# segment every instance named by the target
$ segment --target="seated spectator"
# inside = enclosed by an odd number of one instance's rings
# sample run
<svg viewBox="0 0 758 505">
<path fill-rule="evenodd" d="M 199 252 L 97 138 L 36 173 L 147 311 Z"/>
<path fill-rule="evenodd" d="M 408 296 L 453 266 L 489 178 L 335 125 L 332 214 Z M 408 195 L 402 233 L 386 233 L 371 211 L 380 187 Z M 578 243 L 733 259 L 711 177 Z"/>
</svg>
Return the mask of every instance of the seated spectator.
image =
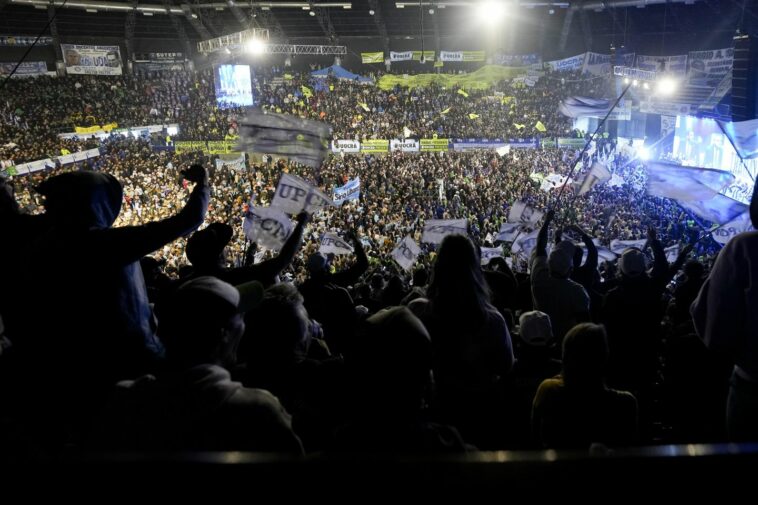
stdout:
<svg viewBox="0 0 758 505">
<path fill-rule="evenodd" d="M 213 277 L 198 277 L 182 285 L 167 300 L 162 311 L 159 330 L 167 351 L 167 371 L 158 375 L 147 375 L 135 380 L 120 383 L 98 429 L 95 443 L 103 448 L 148 451 L 203 450 L 209 451 L 236 450 L 302 453 L 301 443 L 291 428 L 290 416 L 275 397 L 265 390 L 246 388 L 240 383 L 231 381 L 229 369 L 235 365 L 237 348 L 245 328 L 243 313 L 259 304 L 263 296 L 263 286 L 254 281 L 236 288 Z"/>
<path fill-rule="evenodd" d="M 631 393 L 608 388 L 605 384 L 605 375 L 608 362 L 608 349 L 605 331 L 602 326 L 583 322 L 571 329 L 563 341 L 563 356 L 562 374 L 542 382 L 534 398 L 532 417 L 532 427 L 537 438 L 544 448 L 565 448 L 588 449 L 592 443 L 601 443 L 614 446 L 624 446 L 637 442 L 637 401 Z"/>
</svg>

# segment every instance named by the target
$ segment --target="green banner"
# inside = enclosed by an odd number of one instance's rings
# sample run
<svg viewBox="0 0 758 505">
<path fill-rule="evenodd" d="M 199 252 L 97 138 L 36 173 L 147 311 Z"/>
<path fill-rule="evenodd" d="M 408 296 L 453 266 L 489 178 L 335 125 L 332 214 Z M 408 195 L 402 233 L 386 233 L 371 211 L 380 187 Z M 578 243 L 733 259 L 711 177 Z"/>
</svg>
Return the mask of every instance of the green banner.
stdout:
<svg viewBox="0 0 758 505">
<path fill-rule="evenodd" d="M 384 63 L 384 52 L 365 52 L 361 53 L 362 63 L 365 64 Z"/>
<path fill-rule="evenodd" d="M 207 152 L 210 154 L 225 154 L 229 153 L 234 152 L 233 149 L 237 141 L 228 141 L 208 141 L 208 145 Z"/>
<path fill-rule="evenodd" d="M 545 138 L 540 141 L 540 143 L 541 147 L 546 148 L 557 148 L 557 143 L 555 139 L 551 139 Z"/>
<path fill-rule="evenodd" d="M 389 152 L 389 140 L 381 139 L 375 140 L 366 140 L 361 143 L 361 152 L 374 153 L 385 153 Z"/>
<path fill-rule="evenodd" d="M 495 65 L 486 65 L 474 72 L 466 74 L 439 74 L 433 73 L 413 75 L 384 75 L 378 80 L 377 85 L 382 90 L 390 90 L 397 85 L 412 88 L 429 86 L 435 84 L 447 88 L 458 87 L 468 89 L 489 89 L 504 80 L 508 80 L 520 75 L 525 75 L 527 70 L 523 67 L 506 67 Z"/>
<path fill-rule="evenodd" d="M 474 62 L 485 61 L 485 51 L 461 51 L 463 58 L 463 62 Z"/>
<path fill-rule="evenodd" d="M 435 61 L 435 51 L 424 51 L 425 62 L 426 61 Z M 420 61 L 421 55 L 421 51 L 413 51 L 413 60 L 416 61 Z"/>
<path fill-rule="evenodd" d="M 585 146 L 585 140 L 582 138 L 558 138 L 557 143 L 558 147 L 572 148 L 576 148 L 581 149 Z"/>
<path fill-rule="evenodd" d="M 433 152 L 448 151 L 449 142 L 448 139 L 420 139 L 420 150 L 423 152 Z"/>
<path fill-rule="evenodd" d="M 185 152 L 202 151 L 206 151 L 206 141 L 175 141 L 174 144 L 175 152 L 179 154 Z"/>
</svg>

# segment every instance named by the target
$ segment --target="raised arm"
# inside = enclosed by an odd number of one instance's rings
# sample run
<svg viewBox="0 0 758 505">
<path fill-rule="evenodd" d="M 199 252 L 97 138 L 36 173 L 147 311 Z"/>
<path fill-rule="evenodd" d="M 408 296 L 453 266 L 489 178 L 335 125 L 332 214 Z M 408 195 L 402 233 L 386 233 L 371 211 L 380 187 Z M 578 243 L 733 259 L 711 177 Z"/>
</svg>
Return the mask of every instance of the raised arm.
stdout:
<svg viewBox="0 0 758 505">
<path fill-rule="evenodd" d="M 598 252 L 597 248 L 589 234 L 577 225 L 572 225 L 568 228 L 579 234 L 587 249 L 587 258 L 584 264 L 584 266 L 593 270 L 597 269 L 598 263 Z"/>
<path fill-rule="evenodd" d="M 308 222 L 309 216 L 306 212 L 301 212 L 297 217 L 297 224 L 278 254 L 273 258 L 255 265 L 234 269 L 234 273 L 244 277 L 247 270 L 250 275 L 250 279 L 239 280 L 242 281 L 257 279 L 271 280 L 280 274 L 287 266 L 291 264 L 302 243 L 302 239 L 305 226 Z"/>
<path fill-rule="evenodd" d="M 346 234 L 346 238 L 352 241 L 354 248 L 354 252 L 356 256 L 356 262 L 346 270 L 332 275 L 330 280 L 334 284 L 344 287 L 354 284 L 369 267 L 369 262 L 361 242 L 356 233 L 351 230 Z"/>
<path fill-rule="evenodd" d="M 537 243 L 535 249 L 535 255 L 538 257 L 543 256 L 547 256 L 548 232 L 551 221 L 554 219 L 555 213 L 551 208 L 546 214 L 545 219 L 539 231 L 537 239 Z"/>
<path fill-rule="evenodd" d="M 138 226 L 105 229 L 95 233 L 93 237 L 93 245 L 102 257 L 121 264 L 131 263 L 171 242 L 180 237 L 185 236 L 198 228 L 205 218 L 210 199 L 208 177 L 206 169 L 199 165 L 194 165 L 182 173 L 187 180 L 195 183 L 195 187 L 183 209 L 175 215 L 166 219 Z"/>
</svg>

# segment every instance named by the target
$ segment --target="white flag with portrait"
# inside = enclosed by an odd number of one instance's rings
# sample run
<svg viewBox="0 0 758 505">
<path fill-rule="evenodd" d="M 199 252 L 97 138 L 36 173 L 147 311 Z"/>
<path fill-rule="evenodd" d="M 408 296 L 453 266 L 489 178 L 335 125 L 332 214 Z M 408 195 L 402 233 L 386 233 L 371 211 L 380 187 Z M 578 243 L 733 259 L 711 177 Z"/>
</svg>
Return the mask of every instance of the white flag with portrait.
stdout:
<svg viewBox="0 0 758 505">
<path fill-rule="evenodd" d="M 468 224 L 466 219 L 458 219 L 456 220 L 427 220 L 425 223 L 421 241 L 425 243 L 440 244 L 446 235 L 455 234 L 467 235 L 468 231 Z"/>
<path fill-rule="evenodd" d="M 391 253 L 392 258 L 406 271 L 410 271 L 415 263 L 421 251 L 420 247 L 415 242 L 410 236 L 406 236 Z"/>
</svg>

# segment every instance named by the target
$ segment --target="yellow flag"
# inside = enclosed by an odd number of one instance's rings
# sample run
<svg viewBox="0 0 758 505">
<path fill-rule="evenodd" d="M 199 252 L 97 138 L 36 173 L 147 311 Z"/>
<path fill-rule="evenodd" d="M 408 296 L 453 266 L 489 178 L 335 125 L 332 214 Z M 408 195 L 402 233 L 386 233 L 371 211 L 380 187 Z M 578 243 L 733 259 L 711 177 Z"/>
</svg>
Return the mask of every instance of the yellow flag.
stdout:
<svg viewBox="0 0 758 505">
<path fill-rule="evenodd" d="M 366 103 L 358 103 L 358 104 L 364 111 L 369 112 L 371 110 Z"/>
<path fill-rule="evenodd" d="M 525 128 L 525 125 L 523 124 L 513 123 L 514 127 L 519 130 Z"/>
<path fill-rule="evenodd" d="M 301 90 L 304 97 L 309 98 L 313 96 L 313 93 L 311 89 L 306 86 L 301 86 Z"/>
<path fill-rule="evenodd" d="M 60 153 L 61 151 L 61 155 L 67 155 L 71 154 L 69 150 L 65 148 L 61 148 Z"/>
<path fill-rule="evenodd" d="M 514 98 L 513 96 L 503 96 L 501 99 L 501 104 L 504 105 L 505 105 L 511 102 Z"/>
<path fill-rule="evenodd" d="M 536 125 L 535 123 L 535 129 L 536 129 L 541 132 L 543 132 L 547 131 L 547 129 L 544 124 L 540 121 L 537 121 Z"/>
<path fill-rule="evenodd" d="M 292 80 L 293 78 L 293 76 L 291 74 L 287 73 L 285 73 L 283 77 L 286 80 Z"/>
<path fill-rule="evenodd" d="M 441 114 L 446 114 L 450 112 L 451 108 L 446 108 L 445 110 L 441 111 Z"/>
<path fill-rule="evenodd" d="M 469 96 L 467 92 L 462 89 L 460 89 L 456 92 L 459 94 L 465 97 L 467 97 Z"/>
<path fill-rule="evenodd" d="M 481 117 L 477 114 L 473 113 L 469 113 L 468 116 L 471 120 Z"/>
<path fill-rule="evenodd" d="M 330 91 L 334 91 L 334 85 L 331 85 L 330 83 L 329 87 Z"/>
</svg>

